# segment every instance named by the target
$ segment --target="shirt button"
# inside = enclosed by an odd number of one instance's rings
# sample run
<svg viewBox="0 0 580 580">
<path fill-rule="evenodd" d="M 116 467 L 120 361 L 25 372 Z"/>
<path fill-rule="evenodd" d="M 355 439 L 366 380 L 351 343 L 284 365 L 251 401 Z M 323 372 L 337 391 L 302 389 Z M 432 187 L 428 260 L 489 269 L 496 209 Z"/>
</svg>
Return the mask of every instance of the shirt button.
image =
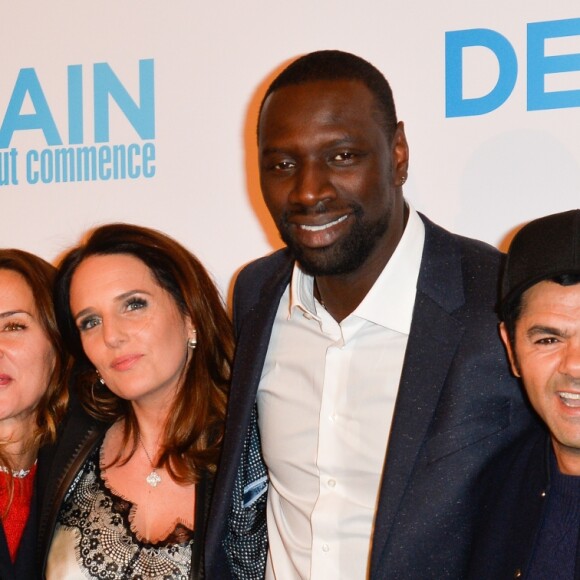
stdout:
<svg viewBox="0 0 580 580">
<path fill-rule="evenodd" d="M 329 545 L 325 543 L 322 546 L 323 553 L 324 552 L 328 552 L 330 549 Z"/>
<path fill-rule="evenodd" d="M 331 478 L 328 482 L 329 487 L 334 488 L 336 485 L 336 480 L 332 479 Z"/>
</svg>

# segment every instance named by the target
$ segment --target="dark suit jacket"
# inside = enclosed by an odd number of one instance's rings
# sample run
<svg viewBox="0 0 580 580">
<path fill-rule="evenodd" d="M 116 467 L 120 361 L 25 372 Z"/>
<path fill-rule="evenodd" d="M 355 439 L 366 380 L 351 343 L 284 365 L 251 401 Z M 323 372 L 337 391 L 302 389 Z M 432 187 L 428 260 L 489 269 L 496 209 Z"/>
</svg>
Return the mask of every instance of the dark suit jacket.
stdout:
<svg viewBox="0 0 580 580">
<path fill-rule="evenodd" d="M 516 381 L 511 376 L 497 330 L 496 305 L 501 254 L 486 244 L 451 234 L 424 218 L 426 235 L 414 310 L 380 491 L 372 548 L 370 578 L 396 580 L 463 579 L 466 572 L 472 535 L 478 523 L 478 507 L 483 503 L 489 488 L 502 474 L 494 471 L 493 460 L 500 451 L 524 432 L 533 420 Z M 225 546 L 238 536 L 231 533 L 231 514 L 235 483 L 240 467 L 273 322 L 280 298 L 290 279 L 293 261 L 284 249 L 245 267 L 237 281 L 234 294 L 234 322 L 238 340 L 221 464 L 216 481 L 206 543 L 206 565 L 209 578 L 230 578 Z"/>
<path fill-rule="evenodd" d="M 474 544 L 472 560 L 468 576 L 469 580 L 511 580 L 515 578 L 527 579 L 533 551 L 544 516 L 550 491 L 550 455 L 551 444 L 549 434 L 542 428 L 538 428 L 537 432 L 518 445 L 512 447 L 499 461 L 507 461 L 510 475 L 501 481 L 501 488 L 496 497 L 491 497 L 488 505 L 485 510 L 485 520 L 477 534 Z M 580 545 L 576 552 L 576 562 L 575 579 L 580 580 Z"/>
</svg>

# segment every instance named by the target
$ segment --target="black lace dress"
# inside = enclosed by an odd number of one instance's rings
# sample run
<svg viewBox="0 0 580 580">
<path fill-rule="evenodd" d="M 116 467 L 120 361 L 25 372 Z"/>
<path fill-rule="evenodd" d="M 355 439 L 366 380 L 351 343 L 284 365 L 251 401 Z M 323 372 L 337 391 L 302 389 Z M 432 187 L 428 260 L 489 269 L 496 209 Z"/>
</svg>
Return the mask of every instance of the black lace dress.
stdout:
<svg viewBox="0 0 580 580">
<path fill-rule="evenodd" d="M 46 574 L 47 580 L 69 580 L 81 578 L 115 580 L 119 579 L 160 580 L 189 580 L 193 541 L 193 531 L 179 523 L 164 540 L 154 543 L 145 542 L 131 527 L 132 516 L 135 509 L 133 504 L 110 489 L 103 478 L 99 464 L 100 450 L 99 445 L 89 457 L 73 483 L 61 507 L 48 559 Z"/>
</svg>

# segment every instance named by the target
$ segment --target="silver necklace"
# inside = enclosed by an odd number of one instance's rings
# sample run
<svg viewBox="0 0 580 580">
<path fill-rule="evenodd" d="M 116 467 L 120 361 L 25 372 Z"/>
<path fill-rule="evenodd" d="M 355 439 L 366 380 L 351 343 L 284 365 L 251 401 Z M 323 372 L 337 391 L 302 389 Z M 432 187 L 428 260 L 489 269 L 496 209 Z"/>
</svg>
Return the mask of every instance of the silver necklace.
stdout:
<svg viewBox="0 0 580 580">
<path fill-rule="evenodd" d="M 157 469 L 154 465 L 149 454 L 146 449 L 141 438 L 140 433 L 138 436 L 141 445 L 152 468 L 152 470 L 146 478 L 146 481 L 150 486 L 155 487 L 161 482 L 161 476 L 157 473 Z"/>
<path fill-rule="evenodd" d="M 36 459 L 34 463 L 29 469 L 11 470 L 0 464 L 0 472 L 8 474 L 11 474 L 14 478 L 18 479 L 22 479 L 26 477 L 30 472 L 36 463 Z"/>
</svg>

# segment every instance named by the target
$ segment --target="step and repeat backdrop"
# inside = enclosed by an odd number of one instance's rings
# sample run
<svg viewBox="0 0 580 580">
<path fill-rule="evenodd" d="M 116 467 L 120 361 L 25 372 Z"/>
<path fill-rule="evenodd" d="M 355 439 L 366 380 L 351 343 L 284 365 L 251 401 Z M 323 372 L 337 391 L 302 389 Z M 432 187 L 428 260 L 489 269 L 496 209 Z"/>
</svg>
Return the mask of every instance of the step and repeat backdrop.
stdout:
<svg viewBox="0 0 580 580">
<path fill-rule="evenodd" d="M 91 227 L 111 221 L 127 221 L 163 230 L 187 246 L 206 264 L 226 297 L 239 266 L 282 245 L 261 199 L 257 169 L 255 129 L 258 105 L 267 84 L 289 61 L 306 52 L 329 48 L 346 50 L 362 56 L 382 70 L 392 85 L 400 119 L 404 121 L 411 151 L 410 172 L 404 193 L 413 205 L 444 227 L 504 248 L 517 228 L 534 217 L 580 206 L 580 5 L 576 0 L 463 2 L 391 1 L 296 0 L 290 4 L 255 0 L 218 2 L 125 0 L 35 2 L 24 0 L 0 6 L 0 246 L 23 248 L 54 262 Z"/>
</svg>

